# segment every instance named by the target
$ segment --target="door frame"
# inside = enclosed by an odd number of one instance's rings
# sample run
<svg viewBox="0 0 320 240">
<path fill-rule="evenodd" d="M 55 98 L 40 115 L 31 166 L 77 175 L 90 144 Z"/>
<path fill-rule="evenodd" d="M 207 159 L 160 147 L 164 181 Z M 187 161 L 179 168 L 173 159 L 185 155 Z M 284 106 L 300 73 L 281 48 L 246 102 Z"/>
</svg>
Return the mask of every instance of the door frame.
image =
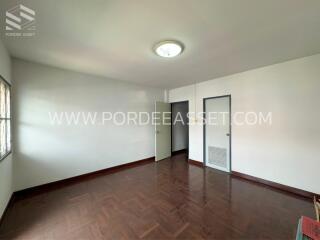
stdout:
<svg viewBox="0 0 320 240">
<path fill-rule="evenodd" d="M 226 98 L 226 96 L 229 100 L 229 135 L 230 133 L 229 140 L 229 167 L 230 165 L 229 173 L 233 172 L 232 171 L 232 120 L 231 116 L 232 114 L 231 101 L 232 99 L 231 94 L 227 94 L 229 95 L 224 95 L 211 97 L 203 98 L 203 162 L 204 166 L 208 166 L 206 164 L 206 123 L 206 104 L 205 106 L 206 100 L 221 98 Z"/>
<path fill-rule="evenodd" d="M 173 152 L 173 147 L 172 149 L 173 139 L 173 119 L 172 114 L 173 104 L 182 103 L 187 103 L 188 107 L 188 114 L 189 112 L 189 100 L 183 100 L 185 101 L 170 102 L 171 106 L 171 155 Z M 188 141 L 187 150 L 187 154 L 189 157 L 189 136 L 190 132 L 189 123 L 189 118 L 187 118 L 188 135 L 188 139 L 187 139 Z"/>
</svg>

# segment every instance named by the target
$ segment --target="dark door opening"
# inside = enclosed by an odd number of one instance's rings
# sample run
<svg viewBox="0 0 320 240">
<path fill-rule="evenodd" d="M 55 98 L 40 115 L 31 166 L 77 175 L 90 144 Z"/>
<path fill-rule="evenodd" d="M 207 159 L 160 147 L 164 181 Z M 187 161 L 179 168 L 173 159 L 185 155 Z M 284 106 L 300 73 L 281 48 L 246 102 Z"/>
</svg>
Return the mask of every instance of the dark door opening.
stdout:
<svg viewBox="0 0 320 240">
<path fill-rule="evenodd" d="M 189 121 L 188 117 L 189 109 L 189 105 L 188 101 L 185 101 L 181 102 L 177 102 L 171 103 L 171 111 L 172 115 L 171 120 L 171 149 L 172 155 L 184 152 L 188 155 L 189 153 Z"/>
</svg>

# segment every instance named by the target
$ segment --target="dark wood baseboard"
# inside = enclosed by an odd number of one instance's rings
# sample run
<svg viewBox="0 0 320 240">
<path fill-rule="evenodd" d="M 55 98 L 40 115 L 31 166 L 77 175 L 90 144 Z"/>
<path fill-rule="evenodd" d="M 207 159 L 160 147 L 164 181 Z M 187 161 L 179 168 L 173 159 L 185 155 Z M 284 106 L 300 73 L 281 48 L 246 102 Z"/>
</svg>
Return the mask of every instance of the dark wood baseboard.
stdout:
<svg viewBox="0 0 320 240">
<path fill-rule="evenodd" d="M 187 153 L 187 149 L 181 149 L 183 150 L 173 151 L 172 152 L 172 156 L 175 155 L 182 154 L 183 153 Z"/>
<path fill-rule="evenodd" d="M 155 157 L 151 157 L 149 158 L 140 160 L 120 165 L 100 170 L 93 172 L 88 173 L 65 179 L 60 180 L 36 186 L 14 192 L 14 196 L 18 198 L 21 196 L 23 196 L 31 194 L 35 194 L 43 192 L 48 192 L 46 191 L 56 189 L 79 182 L 94 178 L 99 176 L 108 174 L 112 173 L 129 168 L 131 168 L 140 165 L 146 164 L 155 161 Z"/>
<path fill-rule="evenodd" d="M 200 167 L 204 167 L 203 163 L 195 160 L 189 159 L 188 158 L 188 163 L 192 165 L 194 165 Z"/>
<path fill-rule="evenodd" d="M 102 175 L 98 177 L 71 185 L 57 191 L 48 192 L 32 197 L 15 199 L 13 205 L 9 209 L 0 228 L 0 239 L 43 239 L 47 236 L 54 236 L 58 240 L 68 235 L 68 239 L 87 239 L 94 235 L 117 240 L 121 235 L 130 238 L 166 239 L 170 238 L 185 239 L 199 236 L 205 238 L 228 239 L 293 239 L 298 219 L 301 215 L 314 218 L 313 204 L 307 199 L 288 194 L 237 178 L 227 173 L 190 165 L 185 154 L 180 154 L 170 159 L 130 168 L 111 174 Z M 198 223 L 197 227 L 188 227 L 189 223 L 193 224 Z M 250 199 L 255 203 L 248 206 Z M 281 224 L 276 225 L 277 219 Z M 142 215 L 147 218 L 141 219 Z"/>
<path fill-rule="evenodd" d="M 76 183 L 80 181 L 84 181 L 95 177 L 117 172 L 118 171 L 137 166 L 149 163 L 155 161 L 154 156 L 149 158 L 145 159 L 121 165 L 81 175 L 41 185 L 18 191 L 13 193 L 0 220 L 0 226 L 8 210 L 13 204 L 14 200 L 17 198 L 40 193 L 59 188 Z M 320 197 L 320 195 L 314 193 L 291 187 L 259 178 L 245 174 L 234 171 L 232 171 L 232 177 L 236 177 L 244 179 L 253 182 L 277 189 L 297 196 L 301 196 L 305 198 L 311 199 L 315 196 Z M 188 163 L 202 168 L 204 166 L 202 162 L 196 161 L 188 158 Z"/>
<path fill-rule="evenodd" d="M 310 192 L 292 187 L 285 185 L 277 183 L 267 180 L 259 178 L 249 175 L 234 171 L 232 171 L 232 176 L 244 179 L 260 184 L 270 187 L 289 193 L 306 198 L 313 199 L 314 195 L 315 196 L 319 197 L 320 195 L 315 193 Z"/>
<path fill-rule="evenodd" d="M 32 195 L 56 189 L 82 181 L 88 180 L 88 179 L 97 177 L 98 176 L 104 175 L 112 173 L 129 168 L 137 166 L 146 164 L 155 161 L 155 157 L 149 157 L 151 158 L 144 159 L 129 163 L 116 166 L 109 168 L 104 169 L 93 172 L 88 173 L 73 177 L 52 182 L 21 190 L 17 191 L 13 193 L 12 194 L 8 203 L 4 211 L 4 212 L 0 218 L 0 225 L 1 225 L 4 218 L 10 207 L 12 206 L 15 199 L 26 196 L 27 195 Z"/>
<path fill-rule="evenodd" d="M 53 182 L 33 187 L 17 191 L 13 193 L 12 194 L 8 203 L 3 213 L 0 217 L 0 227 L 1 225 L 3 220 L 8 210 L 13 204 L 13 203 L 16 198 L 23 197 L 27 195 L 32 195 L 50 190 L 57 189 L 63 187 L 67 185 L 70 185 L 80 181 L 84 181 L 95 177 L 112 173 L 129 168 L 149 163 L 155 161 L 155 157 L 151 157 L 149 158 L 140 160 L 133 162 L 112 167 L 85 174 Z"/>
<path fill-rule="evenodd" d="M 7 213 L 9 208 L 13 205 L 14 197 L 14 193 L 12 193 L 10 197 L 9 202 L 8 202 L 6 207 L 5 208 L 4 212 L 3 213 L 1 217 L 0 215 L 0 227 L 2 223 L 4 218 Z"/>
</svg>

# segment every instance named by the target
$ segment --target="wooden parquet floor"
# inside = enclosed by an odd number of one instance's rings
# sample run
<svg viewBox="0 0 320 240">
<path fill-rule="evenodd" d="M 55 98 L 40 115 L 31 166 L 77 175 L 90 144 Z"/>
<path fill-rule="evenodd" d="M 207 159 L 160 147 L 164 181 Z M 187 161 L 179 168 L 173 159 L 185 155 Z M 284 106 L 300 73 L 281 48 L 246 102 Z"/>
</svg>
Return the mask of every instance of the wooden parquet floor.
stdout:
<svg viewBox="0 0 320 240">
<path fill-rule="evenodd" d="M 45 191 L 36 192 L 16 198 L 12 206 L 8 211 L 0 228 L 0 239 L 24 239 L 31 240 L 62 239 L 69 240 L 73 239 L 82 240 L 110 239 L 114 240 L 123 239 L 252 239 L 294 239 L 298 218 L 302 215 L 313 217 L 313 207 L 310 201 L 241 179 L 232 177 L 228 174 L 207 168 L 202 168 L 187 164 L 185 154 L 180 154 L 157 163 L 150 163 L 123 170 L 110 174 L 99 176 Z"/>
</svg>

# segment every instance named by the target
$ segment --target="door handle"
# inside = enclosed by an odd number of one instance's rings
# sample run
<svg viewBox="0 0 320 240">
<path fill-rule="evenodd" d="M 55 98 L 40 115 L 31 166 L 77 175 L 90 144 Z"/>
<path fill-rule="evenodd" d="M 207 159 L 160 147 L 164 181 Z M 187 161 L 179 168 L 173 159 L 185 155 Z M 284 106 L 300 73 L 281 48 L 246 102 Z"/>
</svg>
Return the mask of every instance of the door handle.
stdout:
<svg viewBox="0 0 320 240">
<path fill-rule="evenodd" d="M 230 133 L 228 133 L 225 135 L 229 137 L 230 135 Z"/>
<path fill-rule="evenodd" d="M 157 129 L 156 134 L 159 134 L 161 132 L 158 130 Z"/>
</svg>

